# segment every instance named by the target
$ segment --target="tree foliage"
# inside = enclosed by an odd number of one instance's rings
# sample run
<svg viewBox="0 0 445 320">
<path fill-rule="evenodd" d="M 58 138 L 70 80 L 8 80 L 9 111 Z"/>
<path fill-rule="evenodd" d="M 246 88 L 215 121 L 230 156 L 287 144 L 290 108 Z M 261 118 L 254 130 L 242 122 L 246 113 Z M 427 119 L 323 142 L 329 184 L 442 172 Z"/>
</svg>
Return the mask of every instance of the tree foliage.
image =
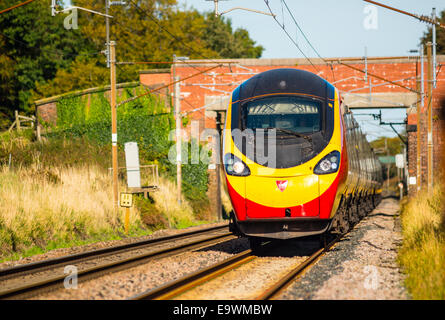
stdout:
<svg viewBox="0 0 445 320">
<path fill-rule="evenodd" d="M 31 102 L 32 96 L 32 90 L 36 88 L 36 83 L 46 82 L 54 77 L 59 69 L 67 68 L 77 55 L 85 54 L 92 49 L 90 41 L 81 35 L 78 30 L 67 30 L 63 28 L 63 15 L 52 17 L 48 3 L 44 1 L 36 1 L 0 15 L 0 76 L 1 80 L 0 93 L 0 115 L 3 120 L 7 117 L 11 117 L 14 110 L 20 110 L 29 113 L 33 111 Z M 7 8 L 17 4 L 17 0 L 2 0 L 1 8 Z"/>
<path fill-rule="evenodd" d="M 64 21 L 68 13 L 51 16 L 49 1 L 35 1 L 29 4 L 0 15 L 0 114 L 4 127 L 8 124 L 4 119 L 11 118 L 14 110 L 19 110 L 26 113 L 33 113 L 32 101 L 36 99 L 75 90 L 106 84 L 109 78 L 109 71 L 106 67 L 106 57 L 101 53 L 105 48 L 106 36 L 105 17 L 78 10 L 77 29 L 64 29 Z M 264 48 L 256 45 L 245 29 L 232 30 L 231 21 L 223 18 L 216 18 L 210 13 L 202 14 L 193 9 L 180 8 L 175 0 L 148 0 L 142 1 L 128 0 L 126 6 L 112 6 L 108 13 L 114 17 L 110 21 L 110 39 L 116 41 L 116 56 L 118 61 L 171 61 L 173 54 L 180 56 L 187 56 L 192 59 L 233 58 L 259 58 Z M 140 67 L 121 65 L 117 70 L 118 82 L 136 81 Z M 105 11 L 103 0 L 71 0 L 71 4 L 101 12 Z M 3 0 L 0 9 L 17 4 L 17 0 Z M 152 68 L 167 67 L 164 64 L 148 66 Z"/>
<path fill-rule="evenodd" d="M 403 153 L 403 149 L 404 145 L 402 141 L 401 141 L 399 137 L 391 137 L 393 138 L 385 137 L 381 137 L 371 142 L 370 141 L 371 146 L 378 155 L 384 155 L 388 154 L 393 156 L 397 154 Z M 406 135 L 402 133 L 402 137 L 403 135 L 406 140 Z"/>
<path fill-rule="evenodd" d="M 437 54 L 445 54 L 445 30 L 441 28 L 437 27 L 436 28 L 436 32 Z M 423 35 L 421 39 L 421 43 L 425 46 L 426 46 L 427 42 L 432 42 L 432 29 L 433 28 L 429 27 L 427 32 Z M 445 24 L 445 10 L 442 10 L 439 15 L 439 19 L 442 24 Z"/>
<path fill-rule="evenodd" d="M 250 38 L 247 30 L 241 28 L 233 32 L 230 18 L 226 20 L 222 17 L 215 17 L 213 13 L 206 13 L 206 31 L 204 35 L 204 39 L 209 45 L 211 49 L 219 54 L 221 58 L 260 58 L 264 48 L 261 46 L 255 46 L 255 42 Z"/>
</svg>

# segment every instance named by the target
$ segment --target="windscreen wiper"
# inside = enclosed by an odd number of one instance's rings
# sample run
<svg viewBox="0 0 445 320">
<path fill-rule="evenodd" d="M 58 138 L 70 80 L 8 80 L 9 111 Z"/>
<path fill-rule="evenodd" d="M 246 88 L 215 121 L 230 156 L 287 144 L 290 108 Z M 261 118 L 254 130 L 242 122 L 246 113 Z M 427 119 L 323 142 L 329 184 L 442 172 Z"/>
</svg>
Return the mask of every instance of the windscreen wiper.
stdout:
<svg viewBox="0 0 445 320">
<path fill-rule="evenodd" d="M 314 145 L 311 136 L 305 134 L 299 133 L 295 131 L 280 128 L 270 127 L 266 127 L 268 128 L 263 128 L 265 130 L 272 130 L 274 129 L 280 132 L 281 132 L 293 135 L 304 139 L 310 142 L 312 149 L 314 149 Z M 262 129 L 261 128 L 257 128 L 260 129 Z"/>
<path fill-rule="evenodd" d="M 268 127 L 266 128 L 262 128 L 265 130 L 272 130 L 274 129 L 280 132 L 281 132 L 297 136 L 298 137 L 303 138 L 309 141 L 312 141 L 312 138 L 308 135 L 300 133 L 299 133 L 295 131 L 279 128 L 272 127 Z M 259 129 L 261 129 L 260 127 Z"/>
</svg>

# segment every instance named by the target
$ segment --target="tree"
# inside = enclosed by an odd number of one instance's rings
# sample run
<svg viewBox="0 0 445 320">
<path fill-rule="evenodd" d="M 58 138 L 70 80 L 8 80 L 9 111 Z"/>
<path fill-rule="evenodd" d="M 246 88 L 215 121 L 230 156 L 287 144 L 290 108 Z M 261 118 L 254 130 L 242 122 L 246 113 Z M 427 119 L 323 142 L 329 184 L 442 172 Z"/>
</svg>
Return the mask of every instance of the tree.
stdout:
<svg viewBox="0 0 445 320">
<path fill-rule="evenodd" d="M 445 54 L 445 29 L 437 27 L 436 28 L 436 39 L 437 47 L 436 49 L 438 54 Z M 423 35 L 421 39 L 421 43 L 425 46 L 426 46 L 427 42 L 432 42 L 432 27 L 428 27 L 428 31 Z M 439 15 L 439 19 L 442 24 L 445 24 L 445 10 L 442 10 Z"/>
<path fill-rule="evenodd" d="M 247 30 L 240 28 L 233 32 L 232 29 L 231 20 L 221 17 L 217 17 L 212 13 L 206 13 L 206 27 L 204 35 L 204 39 L 212 50 L 218 53 L 221 58 L 260 58 L 264 48 L 261 46 L 255 46 L 255 42 L 250 38 Z"/>
<path fill-rule="evenodd" d="M 36 1 L 0 15 L 0 77 L 2 81 L 0 88 L 0 113 L 3 120 L 1 124 L 5 125 L 4 117 L 12 117 L 13 111 L 17 110 L 28 113 L 33 112 L 32 99 L 32 92 L 38 82 L 46 82 L 54 77 L 58 69 L 67 68 L 77 55 L 84 54 L 94 49 L 90 42 L 82 36 L 75 30 L 67 30 L 63 28 L 63 14 L 52 18 L 49 3 L 45 1 Z M 17 4 L 17 0 L 3 0 L 1 8 L 7 8 Z"/>
<path fill-rule="evenodd" d="M 78 10 L 77 29 L 64 29 L 64 20 L 68 14 L 51 15 L 49 1 L 36 1 L 0 15 L 0 114 L 11 119 L 14 108 L 29 113 L 34 112 L 32 101 L 40 98 L 85 88 L 107 84 L 109 77 L 109 71 L 106 67 L 106 57 L 101 53 L 105 48 L 106 36 L 105 17 Z M 233 58 L 256 58 L 261 56 L 264 47 L 257 46 L 245 29 L 238 29 L 233 32 L 230 20 L 215 18 L 208 14 L 202 14 L 195 10 L 180 10 L 176 0 L 127 0 L 127 6 L 112 6 L 108 12 L 114 17 L 110 21 L 110 39 L 116 41 L 116 56 L 118 61 L 171 61 L 173 54 L 180 56 L 187 56 L 193 59 Z M 118 65 L 117 82 L 134 81 L 138 79 L 138 71 L 141 65 Z M 104 0 L 71 0 L 71 4 L 104 13 Z M 4 0 L 0 9 L 7 8 L 15 4 L 17 0 Z M 168 64 L 153 64 L 150 68 L 166 68 Z"/>
<path fill-rule="evenodd" d="M 404 145 L 402 141 L 401 141 L 399 137 L 395 137 L 391 138 L 387 137 L 381 137 L 377 139 L 370 142 L 371 146 L 378 155 L 384 155 L 384 157 L 387 153 L 386 147 L 387 147 L 389 155 L 393 156 L 397 154 L 403 153 L 403 149 Z M 403 134 L 402 134 L 402 136 L 407 136 Z"/>
<path fill-rule="evenodd" d="M 156 0 L 140 1 L 128 0 L 126 6 L 111 7 L 109 12 L 113 17 L 110 21 L 110 39 L 116 41 L 116 54 L 118 61 L 171 61 L 173 54 L 180 56 L 187 56 L 192 59 L 235 58 L 259 58 L 263 50 L 262 46 L 256 46 L 246 30 L 238 29 L 233 32 L 230 20 L 215 17 L 211 14 L 201 14 L 195 10 L 178 10 L 176 0 Z M 77 58 L 68 69 L 60 69 L 53 80 L 41 85 L 37 89 L 37 97 L 59 94 L 68 91 L 106 84 L 108 79 L 104 56 Z M 94 43 L 96 47 L 104 46 L 106 39 L 105 23 L 103 17 L 84 12 L 79 12 L 78 25 L 82 36 Z M 141 65 L 118 65 L 118 82 L 135 81 L 138 77 L 138 71 Z M 103 12 L 103 2 L 92 2 L 88 0 L 73 0 L 73 5 L 84 7 Z M 165 64 L 143 66 L 147 68 L 164 68 L 170 66 Z"/>
</svg>

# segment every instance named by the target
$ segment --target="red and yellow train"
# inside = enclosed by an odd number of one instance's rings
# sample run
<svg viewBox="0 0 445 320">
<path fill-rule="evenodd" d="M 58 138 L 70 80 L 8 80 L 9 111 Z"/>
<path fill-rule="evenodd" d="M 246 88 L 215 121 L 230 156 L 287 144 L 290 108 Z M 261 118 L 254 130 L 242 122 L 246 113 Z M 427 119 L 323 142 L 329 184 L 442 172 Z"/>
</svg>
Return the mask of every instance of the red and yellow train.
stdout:
<svg viewBox="0 0 445 320">
<path fill-rule="evenodd" d="M 380 198 L 382 179 L 381 166 L 351 113 L 341 100 L 338 90 L 328 82 L 315 74 L 302 70 L 287 68 L 267 71 L 259 74 L 244 82 L 233 91 L 226 118 L 223 143 L 223 159 L 227 188 L 234 210 L 231 215 L 230 227 L 233 232 L 250 238 L 254 243 L 263 238 L 286 239 L 325 233 L 329 230 L 344 233 L 376 206 Z"/>
</svg>

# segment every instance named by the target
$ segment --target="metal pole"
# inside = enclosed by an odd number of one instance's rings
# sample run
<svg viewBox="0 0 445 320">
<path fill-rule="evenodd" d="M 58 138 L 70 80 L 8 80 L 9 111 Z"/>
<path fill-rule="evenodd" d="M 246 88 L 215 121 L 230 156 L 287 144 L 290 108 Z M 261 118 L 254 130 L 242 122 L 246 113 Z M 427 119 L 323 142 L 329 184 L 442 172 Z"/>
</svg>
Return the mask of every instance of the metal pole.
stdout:
<svg viewBox="0 0 445 320">
<path fill-rule="evenodd" d="M 432 123 L 432 100 L 433 84 L 433 80 L 432 73 L 433 75 L 432 50 L 432 43 L 428 41 L 427 46 L 427 57 L 428 67 L 427 71 L 428 81 L 428 93 L 427 116 L 427 129 L 428 127 L 427 139 L 428 151 L 427 149 L 428 161 L 428 166 L 427 164 L 428 172 L 428 192 L 432 192 L 433 182 L 433 146 Z"/>
<path fill-rule="evenodd" d="M 217 220 L 220 221 L 222 220 L 222 210 L 221 187 L 221 162 L 220 160 L 222 152 L 222 147 L 221 149 L 222 143 L 221 139 L 222 135 L 222 117 L 221 112 L 217 112 L 216 115 L 216 125 L 218 133 L 217 143 L 218 143 L 217 147 L 219 148 L 218 152 L 219 158 L 214 157 L 215 161 L 216 183 L 216 210 Z"/>
<path fill-rule="evenodd" d="M 424 47 L 422 43 L 421 48 L 421 57 L 420 55 L 421 61 L 421 106 L 423 110 L 424 104 L 424 98 L 425 94 L 424 89 Z"/>
<path fill-rule="evenodd" d="M 364 49 L 365 53 L 364 57 L 365 65 L 365 79 L 363 80 L 367 81 L 367 73 L 368 69 L 367 58 L 367 49 L 366 45 Z"/>
<path fill-rule="evenodd" d="M 219 15 L 218 10 L 218 0 L 214 0 L 215 13 L 215 17 L 218 17 L 218 13 Z"/>
<path fill-rule="evenodd" d="M 16 123 L 17 131 L 21 131 L 21 127 L 20 122 L 19 114 L 17 110 L 15 110 L 15 115 Z"/>
<path fill-rule="evenodd" d="M 390 169 L 390 164 L 388 160 L 387 166 L 387 184 L 386 182 L 387 190 L 388 195 L 389 193 L 389 185 Z M 387 159 L 389 159 L 389 151 L 387 143 L 387 138 L 385 138 L 385 146 L 387 157 Z"/>
<path fill-rule="evenodd" d="M 106 15 L 106 49 L 107 63 L 107 67 L 110 68 L 110 38 L 109 19 L 108 15 L 109 5 L 109 0 L 105 0 Z"/>
<path fill-rule="evenodd" d="M 417 191 L 420 191 L 421 187 L 421 137 L 421 102 L 419 102 L 423 99 L 423 95 L 421 93 L 422 90 L 421 87 L 423 84 L 419 78 L 421 77 L 418 73 L 418 67 L 416 64 L 416 68 L 417 90 L 418 91 L 417 98 L 417 106 L 416 104 L 417 110 L 417 164 L 416 173 L 417 173 L 416 177 Z M 423 62 L 423 46 L 421 46 L 421 53 L 420 51 L 421 59 L 420 57 L 421 65 Z M 421 67 L 421 68 L 423 72 L 423 68 Z"/>
<path fill-rule="evenodd" d="M 179 81 L 175 85 L 175 106 L 176 128 L 176 142 L 177 164 L 177 185 L 178 193 L 177 195 L 178 203 L 181 204 L 181 190 L 182 178 L 181 165 L 182 161 L 181 156 L 181 145 L 182 141 L 181 136 L 181 126 L 180 103 L 180 88 L 179 77 L 175 77 L 174 81 Z"/>
<path fill-rule="evenodd" d="M 118 211 L 118 170 L 117 135 L 117 127 L 116 92 L 116 69 L 115 46 L 115 41 L 110 41 L 110 86 L 111 90 L 110 95 L 111 115 L 112 127 L 112 154 L 113 192 L 114 206 L 116 215 Z"/>
<path fill-rule="evenodd" d="M 437 64 L 436 57 L 436 49 L 437 45 L 436 40 L 436 8 L 433 8 L 432 11 L 432 19 L 434 20 L 434 24 L 432 25 L 432 29 L 433 53 L 433 88 L 436 88 L 436 68 Z"/>
</svg>

